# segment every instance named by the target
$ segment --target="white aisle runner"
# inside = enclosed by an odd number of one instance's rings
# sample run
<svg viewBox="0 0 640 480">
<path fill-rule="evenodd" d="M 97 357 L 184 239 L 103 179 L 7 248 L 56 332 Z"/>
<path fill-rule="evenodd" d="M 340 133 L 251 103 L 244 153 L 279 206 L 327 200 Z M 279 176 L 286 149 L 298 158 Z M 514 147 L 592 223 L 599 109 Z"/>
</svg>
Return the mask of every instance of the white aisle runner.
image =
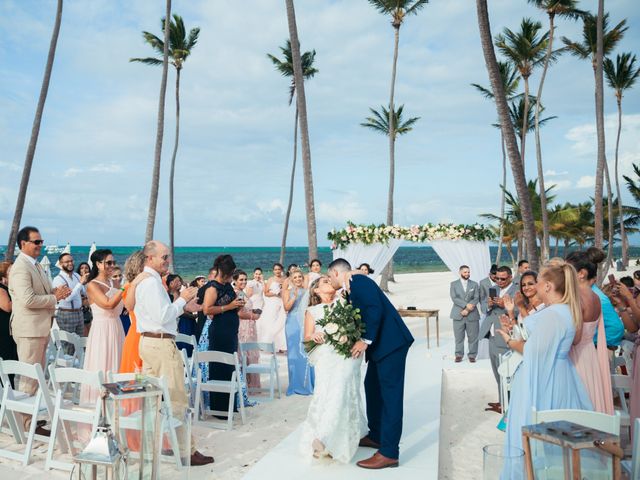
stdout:
<svg viewBox="0 0 640 480">
<path fill-rule="evenodd" d="M 405 386 L 403 435 L 400 446 L 400 467 L 386 469 L 378 473 L 357 467 L 355 463 L 372 455 L 376 450 L 365 448 L 359 448 L 355 457 L 350 464 L 344 465 L 328 460 L 310 462 L 300 456 L 298 444 L 301 433 L 301 426 L 287 437 L 256 464 L 243 478 L 248 480 L 283 479 L 296 478 L 302 480 L 327 479 L 371 479 L 374 474 L 384 480 L 401 479 L 405 480 L 412 479 L 428 480 L 438 478 L 438 450 L 443 352 L 451 349 L 450 341 L 441 342 L 441 347 L 427 350 L 425 338 L 418 338 L 410 349 L 407 360 Z"/>
</svg>

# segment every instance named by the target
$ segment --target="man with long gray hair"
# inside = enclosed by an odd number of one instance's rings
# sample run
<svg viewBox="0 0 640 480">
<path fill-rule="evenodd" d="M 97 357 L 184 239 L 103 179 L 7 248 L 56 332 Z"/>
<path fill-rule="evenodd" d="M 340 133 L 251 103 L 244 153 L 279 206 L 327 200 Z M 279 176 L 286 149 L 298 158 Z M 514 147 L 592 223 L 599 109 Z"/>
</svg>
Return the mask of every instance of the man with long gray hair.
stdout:
<svg viewBox="0 0 640 480">
<path fill-rule="evenodd" d="M 368 364 L 366 376 L 364 380 L 369 434 L 360 440 L 360 446 L 374 448 L 378 450 L 371 458 L 357 462 L 358 466 L 369 469 L 379 469 L 399 466 L 399 444 L 402 431 L 404 378 L 407 353 L 414 339 L 397 311 L 376 283 L 367 276 L 358 271 L 352 271 L 348 261 L 340 258 L 333 261 L 328 268 L 328 275 L 334 288 L 343 288 L 347 295 L 347 300 L 360 311 L 366 329 L 361 339 L 352 348 L 352 357 L 357 358 L 364 354 Z"/>
</svg>

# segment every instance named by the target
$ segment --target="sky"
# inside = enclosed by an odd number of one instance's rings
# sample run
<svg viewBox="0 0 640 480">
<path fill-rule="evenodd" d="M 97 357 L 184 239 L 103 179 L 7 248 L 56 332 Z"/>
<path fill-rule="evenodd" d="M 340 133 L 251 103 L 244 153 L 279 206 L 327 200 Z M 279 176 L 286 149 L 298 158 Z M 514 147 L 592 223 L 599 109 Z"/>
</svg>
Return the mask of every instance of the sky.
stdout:
<svg viewBox="0 0 640 480">
<path fill-rule="evenodd" d="M 38 226 L 48 244 L 140 245 L 144 239 L 155 142 L 161 68 L 129 63 L 129 58 L 153 55 L 140 34 L 145 30 L 160 35 L 165 2 L 150 0 L 68 0 L 64 6 L 61 30 L 22 222 Z M 283 0 L 249 0 L 241 3 L 218 0 L 173 0 L 173 12 L 182 16 L 187 29 L 201 27 L 200 38 L 181 74 L 181 134 L 176 166 L 176 245 L 272 246 L 280 243 L 292 161 L 294 107 L 288 105 L 289 80 L 277 73 L 265 54 L 276 54 L 289 36 Z M 473 223 L 481 213 L 499 213 L 502 158 L 494 104 L 481 97 L 469 84 L 489 85 L 479 40 L 475 4 L 472 0 L 433 0 L 416 16 L 408 17 L 401 28 L 395 100 L 407 117 L 420 117 L 412 132 L 398 138 L 396 148 L 395 222 L 404 225 L 437 222 Z M 384 223 L 389 175 L 388 138 L 360 126 L 370 110 L 388 104 L 393 48 L 393 31 L 388 18 L 378 13 L 364 0 L 297 0 L 296 13 L 302 51 L 316 50 L 317 76 L 305 83 L 319 245 L 329 245 L 325 233 L 349 220 L 359 223 Z M 0 8 L 0 242 L 6 244 L 45 65 L 56 8 L 55 0 L 2 0 Z M 545 181 L 556 186 L 557 202 L 586 201 L 593 193 L 596 152 L 593 75 L 590 63 L 565 55 L 549 70 L 543 94 L 545 114 L 558 116 L 541 130 Z M 168 174 L 175 132 L 175 69 L 170 66 L 159 202 L 155 238 L 168 239 Z M 621 174 L 631 173 L 633 163 L 640 163 L 640 83 L 624 97 L 620 158 Z M 516 30 L 524 16 L 546 23 L 548 19 L 523 0 L 490 0 L 489 7 L 493 36 L 507 27 Z M 629 28 L 616 53 L 631 51 L 640 44 L 640 8 L 629 0 L 606 0 L 613 25 L 627 17 Z M 301 168 L 298 164 L 288 244 L 306 246 L 307 236 Z M 617 114 L 614 93 L 605 85 L 607 155 L 613 166 Z M 581 22 L 557 20 L 557 35 L 580 40 Z M 536 178 L 534 138 L 530 134 L 526 160 L 527 178 Z M 581 0 L 580 8 L 595 11 L 597 0 Z M 536 92 L 540 71 L 531 76 L 531 92 Z M 623 201 L 633 202 L 625 188 Z"/>
</svg>

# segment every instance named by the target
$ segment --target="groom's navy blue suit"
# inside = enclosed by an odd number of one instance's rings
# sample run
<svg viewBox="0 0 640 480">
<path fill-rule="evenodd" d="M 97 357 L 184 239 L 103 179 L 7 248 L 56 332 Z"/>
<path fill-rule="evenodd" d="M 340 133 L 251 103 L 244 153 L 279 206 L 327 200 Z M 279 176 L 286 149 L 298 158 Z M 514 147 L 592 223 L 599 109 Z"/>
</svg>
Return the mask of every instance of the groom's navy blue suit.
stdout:
<svg viewBox="0 0 640 480">
<path fill-rule="evenodd" d="M 365 381 L 366 404 L 370 439 L 381 445 L 379 452 L 384 456 L 393 459 L 399 459 L 399 445 L 402 429 L 404 380 L 406 358 L 408 350 L 414 339 L 397 311 L 376 283 L 365 275 L 356 274 L 351 277 L 349 300 L 360 311 L 366 330 L 362 338 L 370 343 L 366 351 L 366 358 L 368 365 Z"/>
</svg>

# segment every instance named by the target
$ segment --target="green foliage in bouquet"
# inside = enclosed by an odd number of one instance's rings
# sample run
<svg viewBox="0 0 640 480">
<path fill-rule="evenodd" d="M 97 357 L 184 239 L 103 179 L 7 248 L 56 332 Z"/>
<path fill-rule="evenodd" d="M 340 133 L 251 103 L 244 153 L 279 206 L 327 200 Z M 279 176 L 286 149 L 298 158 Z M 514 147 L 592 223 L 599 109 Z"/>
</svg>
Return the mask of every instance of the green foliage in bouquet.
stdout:
<svg viewBox="0 0 640 480">
<path fill-rule="evenodd" d="M 359 309 L 343 300 L 340 300 L 333 304 L 324 306 L 324 315 L 322 319 L 316 321 L 316 324 L 320 326 L 325 335 L 325 343 L 334 347 L 335 351 L 346 358 L 351 357 L 351 350 L 356 341 L 360 340 L 365 330 L 361 317 Z M 304 341 L 305 352 L 309 353 L 319 345 L 314 340 Z"/>
</svg>

